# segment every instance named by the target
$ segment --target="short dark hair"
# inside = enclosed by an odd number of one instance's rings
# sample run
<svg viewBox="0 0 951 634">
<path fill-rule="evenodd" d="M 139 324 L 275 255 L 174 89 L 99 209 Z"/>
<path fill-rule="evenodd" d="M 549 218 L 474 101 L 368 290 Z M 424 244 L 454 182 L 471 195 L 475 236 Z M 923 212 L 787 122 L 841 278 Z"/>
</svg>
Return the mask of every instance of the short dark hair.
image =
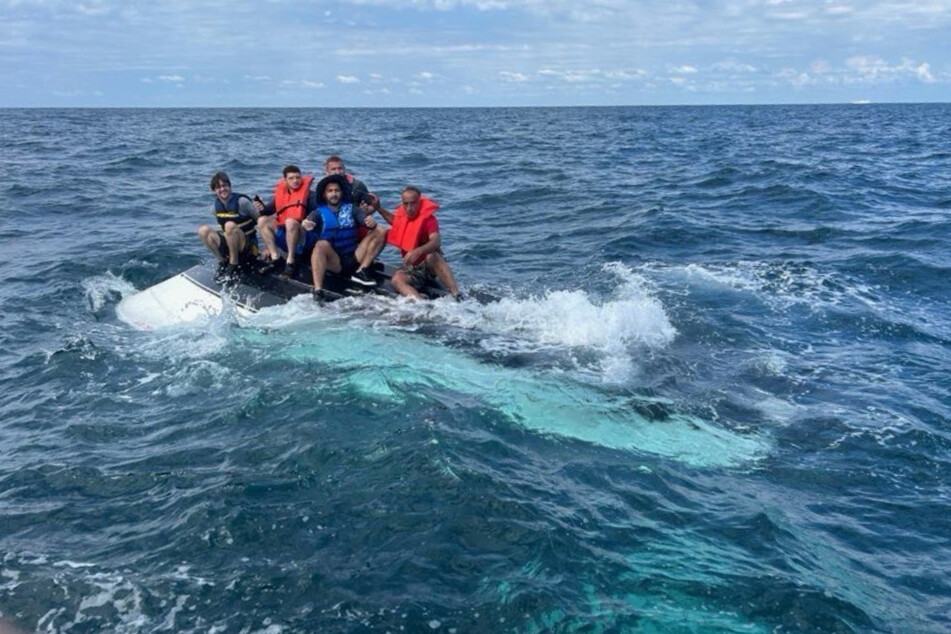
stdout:
<svg viewBox="0 0 951 634">
<path fill-rule="evenodd" d="M 222 171 L 217 171 L 212 177 L 210 183 L 210 190 L 215 191 L 222 183 L 226 184 L 231 185 L 231 181 L 226 173 Z"/>
<path fill-rule="evenodd" d="M 290 173 L 296 173 L 301 174 L 302 172 L 300 168 L 295 165 L 290 165 L 284 166 L 283 171 L 283 176 L 286 177 Z"/>
<path fill-rule="evenodd" d="M 345 165 L 344 161 L 340 156 L 336 155 L 331 155 L 326 159 L 325 164 L 325 168 L 331 163 L 339 162 L 344 165 Z"/>
<path fill-rule="evenodd" d="M 414 192 L 418 195 L 416 196 L 421 196 L 422 194 L 420 190 L 420 189 L 415 186 L 411 185 L 407 185 L 401 190 L 401 194 L 410 191 Z"/>
</svg>

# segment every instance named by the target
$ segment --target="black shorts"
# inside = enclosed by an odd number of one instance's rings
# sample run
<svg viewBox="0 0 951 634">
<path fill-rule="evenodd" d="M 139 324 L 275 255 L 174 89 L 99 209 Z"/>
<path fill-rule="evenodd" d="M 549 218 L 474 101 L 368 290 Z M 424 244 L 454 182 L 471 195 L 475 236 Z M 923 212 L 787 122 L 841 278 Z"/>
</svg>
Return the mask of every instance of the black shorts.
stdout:
<svg viewBox="0 0 951 634">
<path fill-rule="evenodd" d="M 341 271 L 339 275 L 348 277 L 354 273 L 359 267 L 359 262 L 356 257 L 354 252 L 348 252 L 350 253 L 338 254 L 341 266 Z"/>
<path fill-rule="evenodd" d="M 239 255 L 239 262 L 244 262 L 252 260 L 256 258 L 258 254 L 257 243 L 255 237 L 250 237 L 246 235 L 244 247 L 242 251 Z M 230 258 L 229 248 L 224 233 L 219 230 L 218 233 L 219 238 L 218 251 L 222 258 L 226 260 Z"/>
</svg>

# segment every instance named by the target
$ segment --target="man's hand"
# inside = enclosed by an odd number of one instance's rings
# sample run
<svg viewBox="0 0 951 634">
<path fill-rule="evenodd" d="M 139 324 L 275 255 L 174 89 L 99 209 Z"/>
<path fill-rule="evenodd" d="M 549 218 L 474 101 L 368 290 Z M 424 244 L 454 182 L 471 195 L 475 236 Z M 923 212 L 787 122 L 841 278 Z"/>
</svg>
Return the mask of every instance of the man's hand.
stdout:
<svg viewBox="0 0 951 634">
<path fill-rule="evenodd" d="M 371 192 L 364 195 L 360 205 L 361 209 L 370 213 L 380 210 L 380 198 Z"/>
<path fill-rule="evenodd" d="M 403 258 L 403 262 L 405 266 L 409 267 L 415 265 L 416 261 L 420 258 L 420 254 L 417 249 L 413 249 L 406 254 Z"/>
<path fill-rule="evenodd" d="M 364 225 L 369 229 L 375 229 L 378 223 L 369 215 L 364 217 Z"/>
<path fill-rule="evenodd" d="M 301 224 L 302 228 L 306 231 L 310 231 L 314 229 L 316 225 L 314 221 L 309 219 L 304 219 Z"/>
<path fill-rule="evenodd" d="M 265 206 L 263 202 L 259 196 L 255 195 L 252 201 L 253 205 L 257 212 L 261 212 L 264 210 Z"/>
</svg>

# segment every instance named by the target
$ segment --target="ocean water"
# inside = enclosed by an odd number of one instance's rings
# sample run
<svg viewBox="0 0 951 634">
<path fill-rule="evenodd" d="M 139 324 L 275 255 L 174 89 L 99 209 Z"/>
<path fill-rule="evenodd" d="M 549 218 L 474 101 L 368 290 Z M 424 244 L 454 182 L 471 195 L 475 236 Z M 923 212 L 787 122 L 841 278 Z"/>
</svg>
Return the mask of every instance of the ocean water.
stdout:
<svg viewBox="0 0 951 634">
<path fill-rule="evenodd" d="M 946 632 L 951 630 L 951 220 L 951 105 L 389 110 L 2 110 L 0 296 L 0 618 L 30 632 L 309 632 Z M 196 238 L 197 225 L 208 222 L 209 175 L 224 168 L 238 191 L 267 194 L 287 162 L 314 171 L 334 152 L 391 206 L 406 182 L 437 198 L 445 251 L 463 287 L 494 293 L 500 302 L 419 303 L 351 298 L 323 308 L 305 298 L 244 318 L 229 305 L 221 316 L 156 332 L 138 332 L 116 318 L 118 301 L 209 257 Z"/>
</svg>

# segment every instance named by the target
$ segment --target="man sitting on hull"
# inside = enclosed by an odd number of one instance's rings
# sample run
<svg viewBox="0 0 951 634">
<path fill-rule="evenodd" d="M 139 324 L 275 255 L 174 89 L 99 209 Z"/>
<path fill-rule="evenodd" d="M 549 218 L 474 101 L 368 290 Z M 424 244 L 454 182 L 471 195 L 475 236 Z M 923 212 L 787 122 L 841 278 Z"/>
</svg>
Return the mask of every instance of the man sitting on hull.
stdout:
<svg viewBox="0 0 951 634">
<path fill-rule="evenodd" d="M 379 211 L 391 226 L 387 234 L 387 242 L 400 248 L 404 264 L 392 277 L 392 285 L 402 295 L 417 298 L 423 298 L 418 290 L 436 277 L 456 300 L 461 298 L 452 271 L 440 251 L 441 241 L 438 223 L 434 214 L 439 208 L 438 204 L 423 195 L 417 187 L 407 185 L 401 193 L 401 205 L 391 212 L 382 207 L 378 197 L 370 193 L 364 206 Z"/>
<path fill-rule="evenodd" d="M 281 249 L 287 253 L 283 276 L 292 279 L 298 267 L 298 256 L 305 256 L 307 250 L 313 246 L 313 239 L 302 230 L 301 223 L 316 206 L 316 198 L 311 191 L 312 176 L 302 176 L 301 169 L 294 165 L 288 165 L 283 170 L 283 177 L 275 186 L 273 198 L 266 205 L 259 201 L 255 201 L 255 206 L 262 215 L 258 222 L 258 229 L 270 255 L 271 262 L 275 265 L 281 260 Z"/>
<path fill-rule="evenodd" d="M 241 267 L 249 265 L 257 256 L 256 224 L 260 215 L 250 197 L 232 191 L 230 179 L 224 171 L 218 171 L 211 177 L 210 188 L 216 194 L 212 210 L 219 226 L 203 225 L 198 230 L 199 238 L 219 260 L 216 279 L 233 281 L 237 278 Z"/>
<path fill-rule="evenodd" d="M 323 300 L 331 297 L 322 287 L 326 270 L 339 274 L 351 276 L 351 281 L 370 287 L 377 285 L 367 270 L 384 245 L 381 233 L 372 231 L 377 225 L 371 216 L 353 208 L 350 187 L 345 175 L 333 174 L 324 177 L 317 185 L 316 192 L 319 203 L 316 210 L 312 211 L 302 225 L 304 229 L 317 240 L 311 255 L 311 264 L 315 299 Z M 361 241 L 358 237 L 357 230 L 361 225 L 371 229 Z"/>
<path fill-rule="evenodd" d="M 373 214 L 372 208 L 367 208 L 363 204 L 371 194 L 365 183 L 346 171 L 346 167 L 342 158 L 337 155 L 330 155 L 325 162 L 325 175 L 337 174 L 345 176 L 351 188 L 351 203 L 356 214 L 363 218 L 362 214 Z M 386 229 L 378 223 L 371 229 L 362 224 L 358 224 L 357 235 L 359 240 L 363 240 L 370 231 L 379 234 L 375 237 L 381 244 L 385 243 L 386 235 Z"/>
</svg>

